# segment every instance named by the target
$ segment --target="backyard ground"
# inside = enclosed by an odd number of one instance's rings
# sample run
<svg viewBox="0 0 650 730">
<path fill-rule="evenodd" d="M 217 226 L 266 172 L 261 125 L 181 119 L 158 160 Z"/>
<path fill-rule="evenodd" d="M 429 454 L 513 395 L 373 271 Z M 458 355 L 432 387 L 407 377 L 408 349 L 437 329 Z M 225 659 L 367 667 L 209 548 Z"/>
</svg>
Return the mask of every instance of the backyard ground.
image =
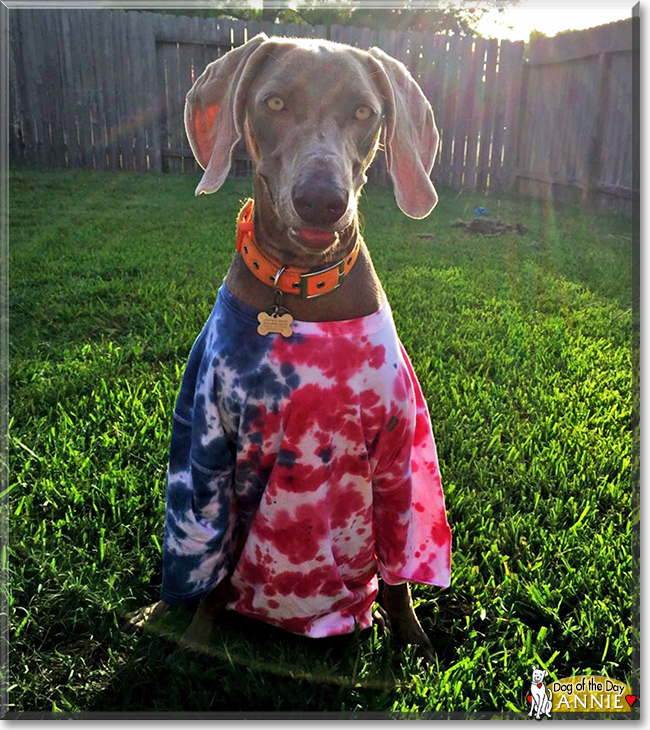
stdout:
<svg viewBox="0 0 650 730">
<path fill-rule="evenodd" d="M 9 710 L 13 712 L 211 711 L 238 712 L 525 712 L 532 663 L 549 670 L 551 680 L 583 674 L 607 675 L 638 688 L 638 579 L 632 555 L 639 508 L 632 491 L 632 223 L 625 217 L 441 190 L 439 207 L 423 222 L 402 216 L 388 190 L 369 188 L 360 203 L 366 238 L 431 411 L 453 537 L 452 585 L 447 589 L 414 587 L 416 609 L 437 650 L 437 663 L 425 668 L 413 649 L 395 653 L 382 635 L 310 642 L 233 616 L 224 624 L 210 654 L 192 652 L 152 633 L 130 635 L 119 630 L 123 615 L 158 598 L 167 452 L 173 406 L 189 350 L 207 317 L 234 250 L 235 215 L 251 181 L 229 181 L 217 195 L 194 198 L 194 176 L 71 171 L 45 172 L 13 171 L 10 180 L 10 456 L 9 509 L 10 621 Z M 493 237 L 450 225 L 455 220 L 471 221 L 479 204 L 494 218 L 526 227 Z M 178 611 L 163 632 L 190 620 Z"/>
</svg>

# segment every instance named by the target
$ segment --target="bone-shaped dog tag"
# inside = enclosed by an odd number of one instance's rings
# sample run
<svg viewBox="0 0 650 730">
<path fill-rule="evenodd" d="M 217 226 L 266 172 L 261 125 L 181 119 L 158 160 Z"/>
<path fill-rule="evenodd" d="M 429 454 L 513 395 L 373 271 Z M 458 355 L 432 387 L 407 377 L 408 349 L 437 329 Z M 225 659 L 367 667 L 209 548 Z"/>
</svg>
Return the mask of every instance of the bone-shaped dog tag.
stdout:
<svg viewBox="0 0 650 730">
<path fill-rule="evenodd" d="M 273 295 L 274 303 L 268 312 L 259 312 L 258 317 L 259 325 L 257 330 L 260 335 L 265 336 L 270 333 L 277 333 L 281 334 L 285 337 L 290 337 L 293 332 L 292 328 L 293 318 L 288 309 L 282 305 L 283 295 L 282 291 L 278 289 L 277 285 L 280 277 L 286 268 L 282 267 L 277 273 L 274 280 Z"/>
<path fill-rule="evenodd" d="M 269 313 L 265 312 L 260 312 L 257 317 L 260 324 L 257 329 L 258 333 L 263 336 L 273 333 L 277 333 L 281 334 L 285 337 L 290 337 L 293 333 L 292 327 L 293 319 L 292 315 L 285 310 L 283 314 L 281 309 L 277 308 Z"/>
</svg>

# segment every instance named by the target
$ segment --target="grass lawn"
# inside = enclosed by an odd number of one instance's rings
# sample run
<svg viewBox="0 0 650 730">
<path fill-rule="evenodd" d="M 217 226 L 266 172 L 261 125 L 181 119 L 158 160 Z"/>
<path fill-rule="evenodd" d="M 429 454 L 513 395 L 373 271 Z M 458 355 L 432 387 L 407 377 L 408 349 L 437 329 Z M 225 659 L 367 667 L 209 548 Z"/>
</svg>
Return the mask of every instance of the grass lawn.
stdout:
<svg viewBox="0 0 650 730">
<path fill-rule="evenodd" d="M 638 688 L 638 631 L 633 627 L 639 589 L 632 558 L 639 504 L 632 496 L 632 223 L 623 217 L 441 190 L 439 206 L 427 220 L 413 221 L 400 214 L 389 191 L 371 187 L 361 200 L 365 235 L 431 411 L 454 543 L 450 588 L 414 587 L 416 609 L 437 650 L 437 664 L 425 669 L 413 649 L 398 653 L 379 635 L 312 642 L 232 616 L 209 653 L 193 653 L 151 633 L 128 635 L 119 630 L 123 614 L 158 598 L 167 453 L 173 405 L 190 348 L 207 317 L 234 250 L 235 216 L 251 182 L 230 180 L 217 195 L 194 198 L 195 177 L 150 174 L 13 171 L 10 181 L 10 491 L 9 495 L 11 600 L 10 711 L 139 711 L 364 711 L 525 712 L 532 664 L 548 669 L 552 680 L 583 674 L 607 675 Z M 479 203 L 494 217 L 527 225 L 529 233 L 483 238 L 449 225 L 455 219 L 471 220 Z M 162 633 L 190 620 L 186 612 L 175 612 Z"/>
</svg>

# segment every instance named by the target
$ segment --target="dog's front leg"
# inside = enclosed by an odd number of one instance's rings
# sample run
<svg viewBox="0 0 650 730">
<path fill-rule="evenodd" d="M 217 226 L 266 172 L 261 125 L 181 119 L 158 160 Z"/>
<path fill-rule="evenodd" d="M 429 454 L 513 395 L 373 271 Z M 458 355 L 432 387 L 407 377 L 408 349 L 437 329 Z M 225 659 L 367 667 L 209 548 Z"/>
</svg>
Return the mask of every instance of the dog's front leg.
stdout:
<svg viewBox="0 0 650 730">
<path fill-rule="evenodd" d="M 209 643 L 213 632 L 215 620 L 233 596 L 230 573 L 208 594 L 200 600 L 192 620 L 182 637 L 182 641 L 191 644 L 205 645 Z M 231 565 L 236 566 L 246 541 L 247 531 L 240 528 L 238 531 Z"/>
<path fill-rule="evenodd" d="M 411 597 L 410 587 L 408 583 L 396 585 L 384 585 L 381 603 L 387 615 L 389 627 L 395 641 L 399 644 L 417 644 L 420 651 L 427 664 L 433 662 L 435 655 L 430 641 L 423 629 L 415 613 Z"/>
<path fill-rule="evenodd" d="M 205 597 L 200 600 L 192 620 L 182 637 L 182 642 L 193 645 L 198 644 L 204 645 L 209 643 L 212 636 L 215 618 L 224 610 L 231 594 L 230 579 L 225 579 Z"/>
</svg>

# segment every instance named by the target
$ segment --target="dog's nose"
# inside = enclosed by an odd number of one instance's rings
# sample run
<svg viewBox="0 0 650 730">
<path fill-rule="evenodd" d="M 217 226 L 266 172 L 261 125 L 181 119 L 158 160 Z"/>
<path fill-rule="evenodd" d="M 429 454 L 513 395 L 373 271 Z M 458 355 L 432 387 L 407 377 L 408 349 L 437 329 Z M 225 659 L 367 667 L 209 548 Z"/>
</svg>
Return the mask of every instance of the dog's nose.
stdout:
<svg viewBox="0 0 650 730">
<path fill-rule="evenodd" d="M 306 180 L 298 183 L 292 190 L 292 199 L 295 210 L 305 223 L 314 226 L 327 226 L 335 223 L 346 213 L 348 202 L 348 196 L 347 191 L 341 189 L 333 184 L 323 181 Z"/>
</svg>

